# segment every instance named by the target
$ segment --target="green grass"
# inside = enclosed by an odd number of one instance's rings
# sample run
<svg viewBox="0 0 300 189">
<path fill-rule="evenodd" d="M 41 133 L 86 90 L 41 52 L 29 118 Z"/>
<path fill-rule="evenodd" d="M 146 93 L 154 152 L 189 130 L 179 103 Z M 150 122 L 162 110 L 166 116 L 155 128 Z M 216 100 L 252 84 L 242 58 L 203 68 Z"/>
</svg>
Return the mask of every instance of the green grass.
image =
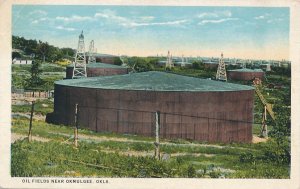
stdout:
<svg viewBox="0 0 300 189">
<path fill-rule="evenodd" d="M 79 149 L 74 149 L 72 144 L 63 142 L 73 136 L 73 128 L 61 125 L 56 125 L 48 124 L 42 121 L 33 121 L 33 135 L 50 139 L 50 142 L 34 142 L 28 143 L 27 140 L 15 142 L 12 146 L 12 176 L 89 176 L 100 177 L 104 176 L 111 177 L 194 177 L 217 178 L 221 177 L 230 178 L 289 178 L 289 166 L 286 164 L 276 164 L 267 160 L 264 156 L 269 147 L 269 143 L 249 144 L 223 144 L 223 148 L 218 148 L 214 146 L 188 145 L 192 143 L 183 140 L 176 143 L 161 144 L 161 153 L 170 154 L 170 159 L 166 161 L 157 161 L 150 156 L 144 157 L 127 156 L 122 153 L 138 152 L 150 154 L 154 152 L 154 138 L 110 133 L 96 133 L 83 129 L 79 130 Z M 12 133 L 27 134 L 28 130 L 28 119 L 13 119 L 12 128 Z M 241 161 L 241 154 L 249 153 L 255 158 L 250 161 Z M 110 140 L 101 141 L 94 139 L 94 137 L 104 136 Z M 113 138 L 124 139 L 129 139 L 134 141 L 114 141 Z M 82 134 L 93 138 L 87 140 L 82 140 Z M 72 162 L 72 160 L 87 163 L 88 165 L 80 163 Z M 178 156 L 178 152 L 183 154 Z M 172 155 L 177 153 L 177 157 Z"/>
<path fill-rule="evenodd" d="M 38 114 L 45 115 L 48 113 L 53 112 L 53 102 L 51 100 L 47 99 L 42 99 L 44 100 L 37 100 L 35 103 L 34 109 L 34 113 Z M 14 112 L 29 113 L 31 110 L 31 104 L 27 104 L 29 105 L 12 105 L 12 112 Z"/>
<path fill-rule="evenodd" d="M 157 160 L 150 156 L 146 157 L 125 156 L 116 151 L 113 153 L 102 152 L 102 146 L 96 143 L 92 143 L 80 142 L 78 150 L 72 145 L 53 141 L 44 143 L 35 141 L 30 143 L 25 140 L 15 142 L 12 146 L 12 176 L 64 176 L 68 176 L 71 171 L 72 175 L 69 176 L 98 177 L 100 176 L 113 177 L 202 177 L 217 178 L 221 177 L 234 178 L 289 178 L 289 168 L 286 166 L 280 166 L 258 160 L 255 164 L 251 163 L 240 163 L 238 155 L 218 155 L 210 157 L 201 155 L 196 157 L 188 155 L 173 157 L 165 161 Z M 230 172 L 225 171 L 230 169 Z"/>
</svg>

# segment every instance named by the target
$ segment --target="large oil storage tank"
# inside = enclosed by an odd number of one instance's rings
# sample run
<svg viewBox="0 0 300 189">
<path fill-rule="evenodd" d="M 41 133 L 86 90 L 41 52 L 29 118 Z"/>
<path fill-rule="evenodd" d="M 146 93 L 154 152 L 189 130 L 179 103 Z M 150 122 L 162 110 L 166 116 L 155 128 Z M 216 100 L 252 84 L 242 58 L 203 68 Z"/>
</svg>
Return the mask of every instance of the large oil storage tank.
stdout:
<svg viewBox="0 0 300 189">
<path fill-rule="evenodd" d="M 255 79 L 253 78 L 258 78 L 262 80 L 264 79 L 265 74 L 263 70 L 259 69 L 253 69 L 241 68 L 243 69 L 228 70 L 227 73 L 228 79 L 232 80 L 236 80 L 249 81 Z"/>
<path fill-rule="evenodd" d="M 128 68 L 125 66 L 120 66 L 111 64 L 99 63 L 89 63 L 91 64 L 87 64 L 87 77 L 107 76 L 113 75 L 126 74 L 128 73 Z M 71 64 L 67 66 L 66 71 L 66 78 L 68 79 L 72 79 L 73 71 L 73 64 Z"/>
<path fill-rule="evenodd" d="M 95 56 L 97 62 L 100 62 L 108 64 L 115 64 L 115 62 L 119 59 L 120 59 L 119 57 L 114 55 L 104 54 L 96 53 Z"/>
<path fill-rule="evenodd" d="M 54 112 L 47 115 L 46 122 L 69 125 L 74 125 L 74 113 L 76 104 L 78 104 L 79 111 L 78 116 L 78 122 L 81 127 L 90 129 L 99 132 L 106 132 L 127 133 L 148 136 L 155 136 L 156 112 L 159 112 L 160 136 L 163 138 L 179 138 L 212 142 L 252 142 L 253 105 L 254 91 L 253 87 L 184 76 L 169 73 L 152 71 L 148 72 L 90 78 L 63 80 L 55 82 Z"/>
</svg>

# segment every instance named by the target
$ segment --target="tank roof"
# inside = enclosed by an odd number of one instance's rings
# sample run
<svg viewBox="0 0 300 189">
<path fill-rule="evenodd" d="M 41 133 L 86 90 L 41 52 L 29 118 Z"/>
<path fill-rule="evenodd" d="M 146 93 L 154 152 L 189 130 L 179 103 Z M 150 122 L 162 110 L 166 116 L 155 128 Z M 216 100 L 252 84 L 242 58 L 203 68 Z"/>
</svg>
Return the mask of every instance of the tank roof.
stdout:
<svg viewBox="0 0 300 189">
<path fill-rule="evenodd" d="M 135 90 L 158 91 L 193 91 L 197 92 L 202 91 L 230 91 L 249 90 L 253 90 L 254 88 L 250 86 L 236 84 L 197 78 L 185 76 L 169 73 L 164 72 L 150 71 L 151 72 L 130 73 L 132 74 L 119 75 L 96 77 L 75 79 L 71 79 L 56 81 L 55 84 L 68 86 L 90 88 L 112 89 L 129 90 Z"/>
<path fill-rule="evenodd" d="M 98 63 L 93 63 L 87 64 L 87 67 L 90 68 L 113 68 L 117 69 L 124 68 L 128 68 L 125 66 L 121 66 L 112 64 L 108 64 L 97 62 Z M 73 64 L 70 64 L 66 67 L 73 67 Z"/>
<path fill-rule="evenodd" d="M 229 70 L 227 71 L 241 72 L 265 72 L 261 69 L 253 69 L 243 68 L 241 69 Z"/>
</svg>

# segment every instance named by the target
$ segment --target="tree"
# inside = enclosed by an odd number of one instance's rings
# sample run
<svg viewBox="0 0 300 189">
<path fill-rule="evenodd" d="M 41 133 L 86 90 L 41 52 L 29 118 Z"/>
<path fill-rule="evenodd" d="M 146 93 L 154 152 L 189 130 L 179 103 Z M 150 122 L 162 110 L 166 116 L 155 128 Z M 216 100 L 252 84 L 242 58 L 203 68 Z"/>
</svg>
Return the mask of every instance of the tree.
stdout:
<svg viewBox="0 0 300 189">
<path fill-rule="evenodd" d="M 122 65 L 122 62 L 120 58 L 118 57 L 114 57 L 113 60 L 114 64 L 117 65 Z"/>
<path fill-rule="evenodd" d="M 140 72 L 150 71 L 154 69 L 153 65 L 147 62 L 144 58 L 136 57 L 131 57 L 128 61 L 128 65 L 135 70 L 135 71 Z"/>
<path fill-rule="evenodd" d="M 37 50 L 40 55 L 43 59 L 43 62 L 45 62 L 46 55 L 47 55 L 49 51 L 49 47 L 50 48 L 48 43 L 47 42 L 45 43 L 41 41 L 39 41 L 37 48 Z"/>
<path fill-rule="evenodd" d="M 33 62 L 32 60 L 32 65 L 30 71 L 30 77 L 27 81 L 27 85 L 26 88 L 29 89 L 36 89 L 40 88 L 40 87 L 43 83 L 43 81 L 40 76 L 40 75 L 42 71 L 40 68 L 40 62 L 38 60 L 34 60 Z"/>
<path fill-rule="evenodd" d="M 63 58 L 72 59 L 74 58 L 76 50 L 75 50 L 71 48 L 63 48 L 61 49 L 63 56 Z"/>
<path fill-rule="evenodd" d="M 192 63 L 192 67 L 195 69 L 199 69 L 203 70 L 204 68 L 204 64 L 200 61 L 195 61 Z"/>
<path fill-rule="evenodd" d="M 12 52 L 12 59 L 19 58 L 21 58 L 22 57 L 20 53 L 18 52 Z"/>
</svg>

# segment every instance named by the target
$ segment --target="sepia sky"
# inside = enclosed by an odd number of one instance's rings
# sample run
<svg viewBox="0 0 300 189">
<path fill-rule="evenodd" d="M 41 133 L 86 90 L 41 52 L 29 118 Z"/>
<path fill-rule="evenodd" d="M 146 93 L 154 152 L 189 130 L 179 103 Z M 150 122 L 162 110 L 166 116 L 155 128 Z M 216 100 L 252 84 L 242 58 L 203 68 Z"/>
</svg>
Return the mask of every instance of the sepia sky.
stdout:
<svg viewBox="0 0 300 189">
<path fill-rule="evenodd" d="M 14 5 L 12 13 L 12 34 L 30 39 L 46 41 L 55 46 L 76 48 L 79 34 L 84 31 L 86 51 L 88 50 L 89 42 L 94 39 L 98 53 L 135 56 L 166 55 L 168 50 L 175 56 L 188 56 L 219 57 L 222 51 L 225 57 L 236 58 L 276 60 L 289 59 L 289 8 L 251 7 L 204 7 L 199 6 L 193 7 L 187 6 L 78 6 L 62 5 L 58 6 L 42 5 Z"/>
</svg>

